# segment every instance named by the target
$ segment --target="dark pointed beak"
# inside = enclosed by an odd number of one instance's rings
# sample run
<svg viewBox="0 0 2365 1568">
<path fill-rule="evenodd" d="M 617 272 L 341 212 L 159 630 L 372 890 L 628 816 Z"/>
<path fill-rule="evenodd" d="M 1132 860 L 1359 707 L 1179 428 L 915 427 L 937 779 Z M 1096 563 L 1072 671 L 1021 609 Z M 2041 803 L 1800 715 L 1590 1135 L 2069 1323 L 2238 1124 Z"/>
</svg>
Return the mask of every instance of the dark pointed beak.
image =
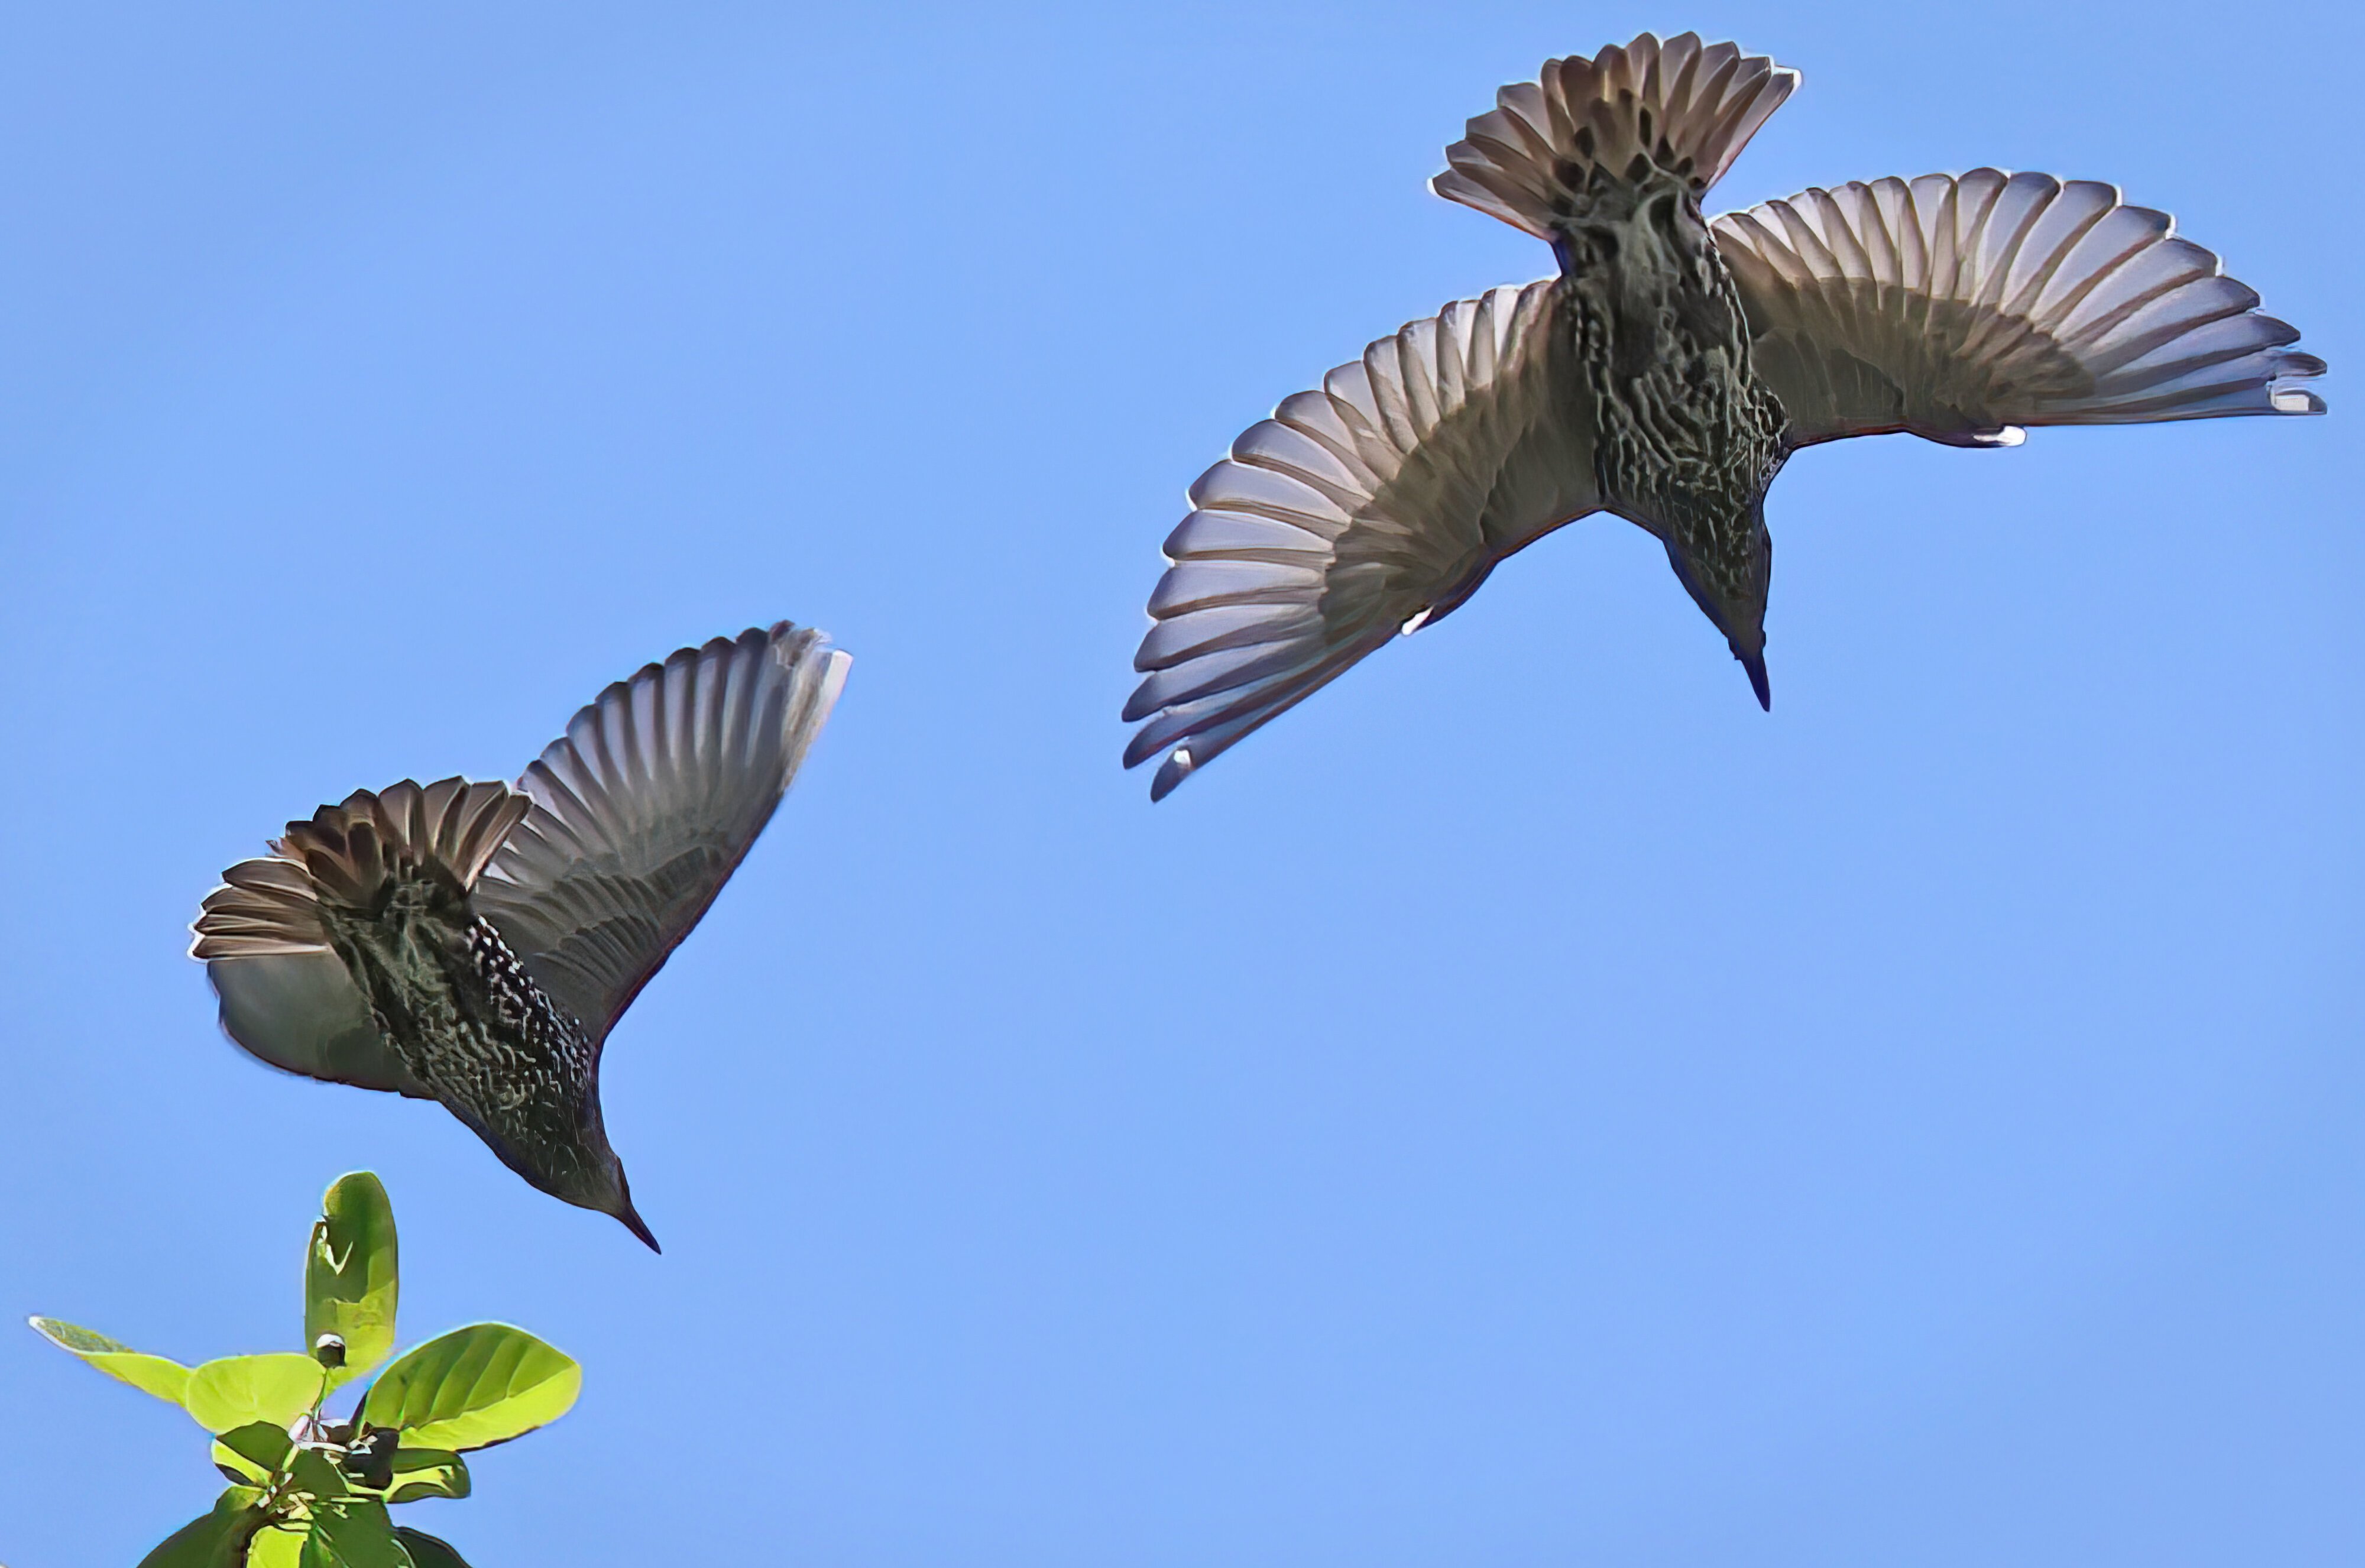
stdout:
<svg viewBox="0 0 2365 1568">
<path fill-rule="evenodd" d="M 662 1249 L 655 1237 L 627 1198 L 623 1206 L 614 1216 L 653 1251 L 661 1255 Z"/>
<path fill-rule="evenodd" d="M 1754 691 L 1763 710 L 1770 712 L 1770 685 L 1763 654 L 1761 650 L 1755 653 L 1736 655 L 1746 669 Z"/>
</svg>

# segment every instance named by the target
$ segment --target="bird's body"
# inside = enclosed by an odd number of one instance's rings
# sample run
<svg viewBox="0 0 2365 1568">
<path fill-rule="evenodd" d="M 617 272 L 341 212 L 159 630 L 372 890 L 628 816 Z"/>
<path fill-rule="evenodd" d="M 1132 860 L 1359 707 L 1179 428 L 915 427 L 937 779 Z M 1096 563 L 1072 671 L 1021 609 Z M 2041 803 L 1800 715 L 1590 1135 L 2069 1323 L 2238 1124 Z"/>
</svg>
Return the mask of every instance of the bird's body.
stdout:
<svg viewBox="0 0 2365 1568">
<path fill-rule="evenodd" d="M 818 634 L 785 624 L 681 652 L 608 689 L 512 787 L 455 778 L 360 791 L 289 826 L 270 857 L 233 865 L 197 920 L 194 956 L 207 961 L 230 1038 L 260 1058 L 293 1072 L 439 1101 L 530 1183 L 567 1202 L 613 1215 L 653 1248 L 605 1129 L 598 1082 L 604 1040 L 624 1009 L 696 923 L 762 829 L 833 705 L 847 662 Z"/>
<path fill-rule="evenodd" d="M 1753 371 L 1746 321 L 1735 286 L 1684 177 L 1651 165 L 1633 178 L 1601 178 L 1564 220 L 1554 244 L 1563 273 L 1552 297 L 1590 394 L 1589 408 L 1563 417 L 1591 421 L 1595 475 L 1602 507 L 1643 526 L 1662 540 L 1680 579 L 1749 667 L 1762 703 L 1768 699 L 1760 650 L 1771 553 L 1760 503 L 1782 462 L 1784 415 L 1777 397 Z"/>
<path fill-rule="evenodd" d="M 582 1025 L 539 986 L 494 925 L 472 909 L 467 892 L 443 867 L 431 863 L 388 879 L 372 907 L 352 907 L 323 898 L 320 918 L 331 947 L 362 993 L 375 1025 L 403 1068 L 488 1143 L 504 1162 L 541 1185 L 573 1190 L 591 1181 L 610 1152 L 597 1092 L 598 1046 Z"/>
<path fill-rule="evenodd" d="M 2017 444 L 2024 427 L 2323 412 L 2299 383 L 2326 368 L 2204 250 L 2177 237 L 2166 214 L 2124 204 L 2112 186 L 1991 170 L 1844 185 L 1708 219 L 1699 201 L 1798 84 L 1798 74 L 1730 45 L 1643 35 L 1628 45 L 1545 63 L 1538 81 L 1509 85 L 1452 148 L 1434 189 L 1547 241 L 1560 268 L 1552 279 L 1461 301 L 1383 340 L 1250 429 L 1191 489 L 1192 511 L 1170 536 L 1126 720 L 1141 723 L 1125 755 L 1128 767 L 1163 753 L 1153 800 L 1391 639 L 1433 623 L 1463 603 L 1503 559 L 1572 520 L 1604 510 L 1647 528 L 1770 707 L 1763 649 L 1771 561 L 1765 495 L 1790 454 L 1832 438 L 1902 431 L 1968 448 Z"/>
</svg>

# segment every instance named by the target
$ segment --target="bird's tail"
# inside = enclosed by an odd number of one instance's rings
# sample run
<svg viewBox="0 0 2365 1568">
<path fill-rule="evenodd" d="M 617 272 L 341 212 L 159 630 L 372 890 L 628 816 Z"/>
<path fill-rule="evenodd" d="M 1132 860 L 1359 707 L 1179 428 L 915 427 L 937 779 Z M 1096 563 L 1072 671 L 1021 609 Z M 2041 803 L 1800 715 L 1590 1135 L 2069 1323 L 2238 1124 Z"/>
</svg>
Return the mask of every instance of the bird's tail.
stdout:
<svg viewBox="0 0 2365 1568">
<path fill-rule="evenodd" d="M 330 947 L 321 903 L 358 910 L 370 910 L 387 883 L 441 872 L 466 890 L 532 802 L 503 784 L 451 778 L 425 786 L 406 779 L 380 792 L 357 791 L 336 806 L 322 806 L 308 822 L 291 823 L 271 857 L 241 862 L 224 873 L 225 883 L 204 901 L 191 956 L 202 959 L 321 952 Z"/>
<path fill-rule="evenodd" d="M 1446 150 L 1450 168 L 1432 181 L 1434 191 L 1550 241 L 1572 216 L 1588 210 L 1600 181 L 1634 183 L 1653 170 L 1686 179 L 1696 196 L 1720 179 L 1758 129 L 1799 84 L 1799 73 L 1726 42 L 1706 47 L 1693 32 L 1664 41 L 1646 32 L 1624 47 L 1608 46 L 1591 60 L 1576 57 L 1547 62 L 1537 81 L 1501 88 L 1496 109 L 1469 121 L 1465 139 Z"/>
</svg>

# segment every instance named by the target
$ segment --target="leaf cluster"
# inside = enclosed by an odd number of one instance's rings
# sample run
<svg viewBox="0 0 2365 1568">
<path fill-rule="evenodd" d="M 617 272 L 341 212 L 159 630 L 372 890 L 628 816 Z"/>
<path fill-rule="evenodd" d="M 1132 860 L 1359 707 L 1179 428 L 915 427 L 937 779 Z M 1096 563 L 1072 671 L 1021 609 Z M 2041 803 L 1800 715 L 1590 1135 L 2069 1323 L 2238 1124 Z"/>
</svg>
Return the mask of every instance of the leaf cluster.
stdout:
<svg viewBox="0 0 2365 1568">
<path fill-rule="evenodd" d="M 310 1351 L 226 1357 L 188 1368 L 59 1319 L 31 1318 L 36 1331 L 104 1372 L 183 1409 L 213 1437 L 212 1460 L 230 1483 L 211 1509 L 149 1552 L 142 1568 L 467 1568 L 453 1547 L 431 1535 L 392 1523 L 388 1507 L 429 1497 L 465 1498 L 473 1487 L 464 1454 L 507 1441 L 559 1417 L 576 1402 L 582 1375 L 575 1361 L 524 1330 L 492 1322 L 463 1327 L 420 1345 L 385 1366 L 342 1419 L 327 1413 L 330 1396 L 384 1364 L 394 1350 L 399 1252 L 391 1206 L 375 1175 L 357 1171 L 330 1187 L 308 1249 L 305 1273 L 305 1337 Z"/>
</svg>

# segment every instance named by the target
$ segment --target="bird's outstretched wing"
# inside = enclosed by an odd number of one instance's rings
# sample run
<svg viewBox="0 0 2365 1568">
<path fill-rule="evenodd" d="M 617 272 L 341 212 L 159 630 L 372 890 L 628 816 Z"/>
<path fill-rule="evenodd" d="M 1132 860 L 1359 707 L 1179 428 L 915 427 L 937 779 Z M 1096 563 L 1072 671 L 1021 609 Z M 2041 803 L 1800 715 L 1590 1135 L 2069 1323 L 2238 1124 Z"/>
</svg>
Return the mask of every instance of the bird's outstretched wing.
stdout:
<svg viewBox="0 0 2365 1568">
<path fill-rule="evenodd" d="M 1753 361 L 1789 413 L 1792 446 L 1853 435 L 1904 431 L 1955 445 L 2014 445 L 2024 426 L 2137 422 L 2236 415 L 2322 413 L 2323 402 L 2293 383 L 2323 372 L 2323 361 L 2288 348 L 2299 331 L 2256 310 L 2258 294 L 2223 273 L 2216 255 L 2175 235 L 2169 215 L 2124 204 L 2112 185 L 1980 168 L 1959 177 L 1939 174 L 1819 188 L 1713 219 L 1714 237 L 1738 286 L 1753 333 Z"/>
<path fill-rule="evenodd" d="M 1597 509 L 1589 408 L 1566 333 L 1553 331 L 1555 281 L 1496 288 L 1380 340 L 1246 432 L 1189 490 L 1192 510 L 1164 544 L 1171 565 L 1148 604 L 1153 621 L 1134 662 L 1145 677 L 1123 712 L 1126 722 L 1144 721 L 1125 754 L 1127 767 L 1166 752 L 1150 790 L 1160 800 L 1192 772 L 1395 636 L 1452 611 L 1503 557 L 1562 523 Z"/>
<path fill-rule="evenodd" d="M 474 906 L 498 928 L 544 989 L 600 1039 L 700 919 L 768 821 L 836 699 L 850 660 L 819 633 L 783 622 L 678 653 L 607 689 L 525 772 L 517 788 L 533 799 L 533 809 L 506 840 L 473 891 Z"/>
</svg>

